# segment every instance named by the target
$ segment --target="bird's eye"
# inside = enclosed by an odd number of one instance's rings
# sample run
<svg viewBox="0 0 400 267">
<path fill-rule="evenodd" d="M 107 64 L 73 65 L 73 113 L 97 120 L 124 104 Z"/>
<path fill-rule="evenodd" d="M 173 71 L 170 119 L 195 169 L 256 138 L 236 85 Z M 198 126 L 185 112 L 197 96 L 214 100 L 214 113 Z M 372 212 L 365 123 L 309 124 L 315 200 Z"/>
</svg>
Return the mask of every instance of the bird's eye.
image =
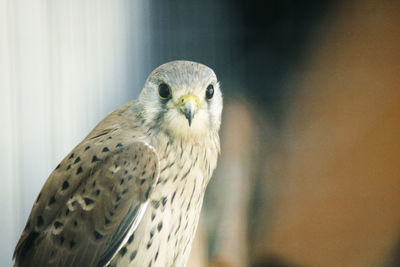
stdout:
<svg viewBox="0 0 400 267">
<path fill-rule="evenodd" d="M 208 86 L 206 90 L 206 99 L 208 100 L 212 99 L 212 98 L 214 94 L 214 88 L 212 84 L 208 85 Z"/>
<path fill-rule="evenodd" d="M 165 99 L 169 99 L 171 96 L 171 92 L 170 88 L 167 84 L 163 83 L 162 82 L 159 86 L 158 90 L 159 94 L 160 97 L 165 100 Z"/>
</svg>

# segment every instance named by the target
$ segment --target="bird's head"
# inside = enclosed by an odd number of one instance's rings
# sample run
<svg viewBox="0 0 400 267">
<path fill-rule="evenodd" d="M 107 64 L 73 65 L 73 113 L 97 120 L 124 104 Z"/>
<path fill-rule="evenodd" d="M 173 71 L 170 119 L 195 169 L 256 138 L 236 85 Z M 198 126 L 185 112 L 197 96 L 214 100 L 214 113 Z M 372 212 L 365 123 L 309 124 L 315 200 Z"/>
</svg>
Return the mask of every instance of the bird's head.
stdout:
<svg viewBox="0 0 400 267">
<path fill-rule="evenodd" d="M 221 123 L 222 101 L 222 96 L 216 76 L 212 69 L 204 65 L 198 63 L 187 61 L 173 61 L 164 64 L 155 69 L 149 76 L 141 93 L 138 100 L 142 109 L 141 113 L 147 124 L 148 124 L 164 131 L 171 135 L 184 138 L 201 137 L 211 132 L 218 132 Z"/>
</svg>

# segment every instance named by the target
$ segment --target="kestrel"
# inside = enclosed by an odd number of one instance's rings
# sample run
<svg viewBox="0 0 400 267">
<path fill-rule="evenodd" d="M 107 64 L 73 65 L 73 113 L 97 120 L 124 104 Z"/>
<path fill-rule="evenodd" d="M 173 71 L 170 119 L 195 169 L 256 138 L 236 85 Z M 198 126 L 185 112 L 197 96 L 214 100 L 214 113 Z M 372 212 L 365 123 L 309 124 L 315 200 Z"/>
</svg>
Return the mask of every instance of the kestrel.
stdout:
<svg viewBox="0 0 400 267">
<path fill-rule="evenodd" d="M 137 100 L 128 103 L 111 113 L 96 126 L 89 135 L 68 154 L 49 176 L 34 204 L 26 225 L 14 252 L 15 266 L 186 266 L 200 213 L 205 189 L 216 166 L 219 152 L 219 132 L 222 108 L 222 96 L 216 76 L 211 68 L 201 64 L 187 61 L 174 61 L 159 66 L 149 76 Z"/>
</svg>

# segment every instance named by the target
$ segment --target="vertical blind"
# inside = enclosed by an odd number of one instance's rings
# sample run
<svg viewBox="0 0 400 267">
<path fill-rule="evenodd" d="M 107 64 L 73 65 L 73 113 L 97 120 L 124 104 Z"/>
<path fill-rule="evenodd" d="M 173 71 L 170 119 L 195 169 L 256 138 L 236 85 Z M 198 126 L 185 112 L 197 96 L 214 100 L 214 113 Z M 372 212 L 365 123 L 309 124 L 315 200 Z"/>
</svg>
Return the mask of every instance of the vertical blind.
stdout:
<svg viewBox="0 0 400 267">
<path fill-rule="evenodd" d="M 111 1 L 97 0 L 61 0 L 57 1 L 45 0 L 28 1 L 18 0 L 11 1 L 0 0 L 0 122 L 1 128 L 0 149 L 0 197 L 1 213 L 0 266 L 10 266 L 12 252 L 26 221 L 34 200 L 51 171 L 66 154 L 108 113 L 136 96 L 141 88 L 149 68 L 149 57 L 146 53 L 146 30 L 150 27 L 146 15 L 149 9 L 145 0 L 141 1 L 115 0 Z"/>
</svg>

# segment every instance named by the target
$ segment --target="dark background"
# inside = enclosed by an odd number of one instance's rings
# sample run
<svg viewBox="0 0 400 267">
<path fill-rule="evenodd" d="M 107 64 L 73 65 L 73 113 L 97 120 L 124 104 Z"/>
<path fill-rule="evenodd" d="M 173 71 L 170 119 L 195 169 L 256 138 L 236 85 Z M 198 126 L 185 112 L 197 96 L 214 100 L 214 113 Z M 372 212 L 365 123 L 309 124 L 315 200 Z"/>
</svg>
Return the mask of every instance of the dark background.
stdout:
<svg viewBox="0 0 400 267">
<path fill-rule="evenodd" d="M 218 75 L 228 98 L 236 94 L 243 94 L 255 101 L 262 108 L 268 109 L 277 118 L 283 111 L 283 95 L 288 91 L 297 89 L 285 87 L 285 79 L 293 73 L 302 57 L 312 34 L 322 26 L 331 6 L 330 1 L 217 1 L 207 0 L 202 2 L 188 1 L 166 1 L 152 2 L 151 9 L 151 39 L 149 39 L 149 46 L 152 52 L 151 57 L 151 67 L 155 67 L 165 62 L 177 59 L 185 59 L 201 62 L 213 68 Z"/>
</svg>

